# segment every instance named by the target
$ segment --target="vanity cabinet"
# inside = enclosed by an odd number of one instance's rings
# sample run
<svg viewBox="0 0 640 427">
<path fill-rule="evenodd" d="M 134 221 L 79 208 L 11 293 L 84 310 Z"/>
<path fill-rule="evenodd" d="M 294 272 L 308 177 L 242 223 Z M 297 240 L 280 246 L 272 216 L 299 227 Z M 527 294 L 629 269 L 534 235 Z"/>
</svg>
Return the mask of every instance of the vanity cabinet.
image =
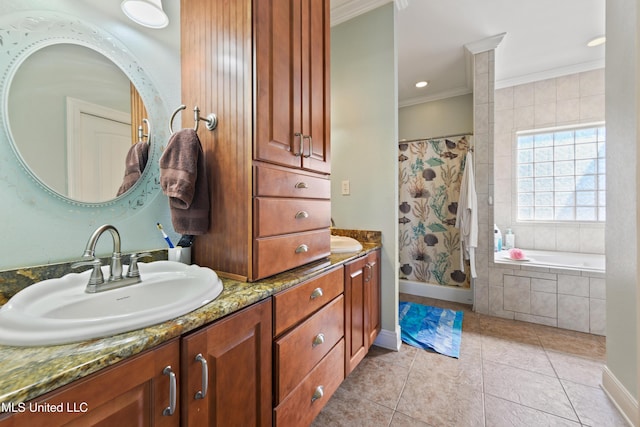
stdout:
<svg viewBox="0 0 640 427">
<path fill-rule="evenodd" d="M 181 366 L 182 378 L 181 396 L 182 408 L 182 426 L 244 426 L 272 426 L 272 359 L 271 354 L 272 332 L 272 307 L 270 298 L 222 319 L 205 328 L 186 336 L 182 340 Z"/>
<path fill-rule="evenodd" d="M 344 277 L 343 268 L 339 267 L 274 296 L 274 422 L 276 426 L 300 426 L 309 425 L 325 405 L 344 379 Z"/>
<path fill-rule="evenodd" d="M 361 258 L 355 260 L 345 265 L 345 347 L 345 376 L 352 372 L 365 356 L 380 330 L 380 251 L 376 250 Z"/>
<path fill-rule="evenodd" d="M 193 250 L 194 263 L 215 269 L 220 275 L 241 280 L 255 281 L 330 255 L 330 193 L 329 0 L 275 0 L 269 1 L 181 0 L 182 103 L 191 107 L 198 105 L 203 114 L 216 113 L 218 120 L 217 129 L 209 132 L 203 125 L 198 132 L 204 153 L 211 199 L 210 228 L 206 234 L 197 237 Z M 182 114 L 183 127 L 194 127 L 192 115 Z"/>
<path fill-rule="evenodd" d="M 175 339 L 169 342 L 44 395 L 30 402 L 24 403 L 23 412 L 17 412 L 4 420 L 0 414 L 0 427 L 28 427 L 79 426 L 150 426 L 163 427 L 180 426 L 180 420 L 177 376 L 180 368 L 179 340 Z M 172 392 L 176 399 L 175 405 L 171 405 Z M 21 411 L 20 407 L 16 404 L 15 411 Z"/>
</svg>

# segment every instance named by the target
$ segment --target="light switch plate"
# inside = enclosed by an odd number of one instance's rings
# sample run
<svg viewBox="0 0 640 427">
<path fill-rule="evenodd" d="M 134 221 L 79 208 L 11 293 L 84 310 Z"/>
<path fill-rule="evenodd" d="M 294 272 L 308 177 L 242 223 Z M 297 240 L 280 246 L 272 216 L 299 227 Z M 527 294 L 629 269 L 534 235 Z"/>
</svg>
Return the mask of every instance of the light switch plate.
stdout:
<svg viewBox="0 0 640 427">
<path fill-rule="evenodd" d="M 348 180 L 343 180 L 342 183 L 342 195 L 350 195 L 350 181 Z"/>
</svg>

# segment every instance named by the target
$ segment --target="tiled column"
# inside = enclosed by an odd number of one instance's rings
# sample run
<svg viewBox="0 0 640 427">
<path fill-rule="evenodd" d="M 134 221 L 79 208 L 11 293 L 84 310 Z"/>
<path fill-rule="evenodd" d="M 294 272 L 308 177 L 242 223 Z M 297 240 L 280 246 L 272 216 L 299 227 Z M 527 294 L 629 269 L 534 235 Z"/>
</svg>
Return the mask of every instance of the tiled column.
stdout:
<svg viewBox="0 0 640 427">
<path fill-rule="evenodd" d="M 478 276 L 473 283 L 474 295 L 474 310 L 478 312 L 488 314 L 491 306 L 503 306 L 503 292 L 491 292 L 489 277 L 489 267 L 493 265 L 493 208 L 489 198 L 493 196 L 493 153 L 495 64 L 494 59 L 495 49 L 505 35 L 501 34 L 487 39 L 464 45 L 471 57 L 473 72 L 474 134 L 473 138 L 475 149 L 475 180 L 478 203 L 479 238 L 476 253 L 476 267 Z"/>
</svg>

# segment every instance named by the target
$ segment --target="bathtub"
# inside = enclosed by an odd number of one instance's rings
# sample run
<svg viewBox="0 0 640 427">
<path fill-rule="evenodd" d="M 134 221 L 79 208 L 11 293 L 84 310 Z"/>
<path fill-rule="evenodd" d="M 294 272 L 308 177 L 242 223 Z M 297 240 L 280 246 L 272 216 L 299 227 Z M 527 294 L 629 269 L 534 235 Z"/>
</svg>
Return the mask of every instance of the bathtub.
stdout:
<svg viewBox="0 0 640 427">
<path fill-rule="evenodd" d="M 560 269 L 575 270 L 605 273 L 605 255 L 568 252 L 561 252 L 523 249 L 526 259 L 517 261 L 510 259 L 508 250 L 494 253 L 494 262 L 502 264 L 507 264 L 523 266 L 555 268 Z"/>
</svg>

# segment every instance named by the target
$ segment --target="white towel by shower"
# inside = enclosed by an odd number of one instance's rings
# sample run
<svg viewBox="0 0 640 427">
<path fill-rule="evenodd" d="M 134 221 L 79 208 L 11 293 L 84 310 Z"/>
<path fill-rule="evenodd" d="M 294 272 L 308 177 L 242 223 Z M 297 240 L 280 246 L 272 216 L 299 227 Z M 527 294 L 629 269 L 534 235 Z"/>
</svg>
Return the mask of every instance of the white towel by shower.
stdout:
<svg viewBox="0 0 640 427">
<path fill-rule="evenodd" d="M 478 215 L 477 196 L 475 186 L 472 155 L 469 151 L 466 155 L 465 168 L 461 184 L 457 212 L 455 227 L 460 229 L 461 265 L 461 271 L 464 271 L 464 260 L 469 258 L 472 278 L 477 278 L 475 266 L 475 249 L 478 244 Z"/>
</svg>

